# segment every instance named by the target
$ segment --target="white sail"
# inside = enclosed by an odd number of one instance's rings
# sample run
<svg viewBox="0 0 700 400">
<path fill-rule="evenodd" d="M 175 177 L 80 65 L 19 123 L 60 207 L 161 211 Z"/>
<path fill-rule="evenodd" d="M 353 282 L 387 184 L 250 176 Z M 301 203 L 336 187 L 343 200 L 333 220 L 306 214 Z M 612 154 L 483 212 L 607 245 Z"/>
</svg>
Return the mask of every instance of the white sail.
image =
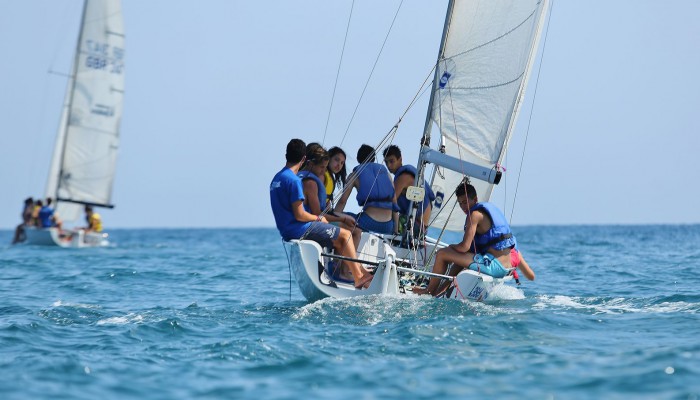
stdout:
<svg viewBox="0 0 700 400">
<path fill-rule="evenodd" d="M 78 203 L 91 204 L 111 207 L 111 195 L 119 143 L 119 129 L 123 107 L 124 77 L 124 34 L 120 0 L 87 0 L 85 4 L 72 75 L 67 93 L 47 185 L 46 197 L 58 198 L 57 211 L 63 220 L 74 220 L 78 218 L 81 207 Z"/>
<path fill-rule="evenodd" d="M 504 156 L 515 123 L 534 58 L 547 7 L 547 0 L 454 0 L 446 22 L 442 49 L 437 62 L 436 82 L 433 87 L 429 117 L 439 129 L 445 153 L 453 162 L 433 162 L 447 167 L 438 167 L 433 182 L 433 190 L 444 195 L 443 201 L 434 205 L 431 225 L 439 229 L 446 225 L 448 230 L 462 231 L 465 216 L 459 208 L 454 209 L 456 202 L 453 193 L 463 176 L 462 171 L 474 177 L 470 180 L 477 190 L 480 201 L 488 201 L 494 184 L 482 180 L 489 170 L 495 172 Z M 483 168 L 478 174 L 468 172 L 467 162 Z M 428 135 L 432 124 L 428 121 L 426 131 Z M 443 155 L 433 151 L 435 159 Z"/>
</svg>

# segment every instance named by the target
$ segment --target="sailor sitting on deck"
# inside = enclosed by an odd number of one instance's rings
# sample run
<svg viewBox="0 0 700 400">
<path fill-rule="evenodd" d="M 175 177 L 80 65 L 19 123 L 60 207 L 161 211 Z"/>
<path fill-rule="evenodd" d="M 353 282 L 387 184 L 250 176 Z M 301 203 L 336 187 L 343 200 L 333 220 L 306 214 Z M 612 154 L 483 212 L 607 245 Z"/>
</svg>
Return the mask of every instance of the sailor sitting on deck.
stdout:
<svg viewBox="0 0 700 400">
<path fill-rule="evenodd" d="M 485 202 L 479 204 L 475 188 L 465 179 L 458 186 L 455 192 L 460 207 L 467 215 L 463 240 L 457 244 L 452 244 L 438 251 L 433 269 L 434 273 L 442 274 L 446 272 L 448 264 L 453 263 L 454 267 L 450 270 L 450 275 L 454 276 L 464 268 L 468 268 L 498 278 L 506 276 L 511 271 L 511 249 L 515 247 L 516 241 L 513 235 L 504 215 L 495 205 Z M 413 293 L 437 295 L 440 282 L 440 278 L 432 277 L 426 289 L 418 288 L 413 289 Z M 525 262 L 518 265 L 528 279 L 534 279 L 534 275 Z M 481 249 L 481 254 L 473 249 Z"/>
<path fill-rule="evenodd" d="M 334 201 L 333 197 L 337 186 L 338 187 L 343 190 L 347 177 L 347 172 L 345 164 L 347 157 L 344 151 L 339 147 L 335 146 L 328 149 L 329 161 L 327 169 L 325 172 L 325 184 L 328 203 L 333 207 Z"/>
<path fill-rule="evenodd" d="M 301 239 L 307 239 L 315 241 L 324 247 L 332 247 L 341 255 L 349 258 L 356 259 L 355 245 L 349 230 L 329 224 L 325 217 L 307 212 L 303 207 L 304 195 L 301 179 L 296 175 L 305 160 L 306 145 L 301 139 L 292 139 L 286 147 L 286 166 L 275 175 L 270 185 L 270 201 L 277 228 L 284 240 Z M 353 276 L 354 286 L 359 289 L 364 287 L 368 287 L 373 275 L 358 263 L 354 261 L 346 261 Z"/>
<path fill-rule="evenodd" d="M 361 164 L 354 168 L 348 179 L 348 184 L 357 190 L 357 200 L 362 209 L 357 219 L 358 226 L 364 231 L 368 231 L 387 234 L 394 234 L 394 228 L 393 214 L 394 208 L 394 187 L 387 170 L 384 166 L 375 162 L 375 149 L 364 143 L 357 152 L 357 160 Z M 343 211 L 352 190 L 344 190 L 342 195 L 337 204 L 335 210 L 339 212 Z"/>
<path fill-rule="evenodd" d="M 86 205 L 84 210 L 85 210 L 86 217 L 87 227 L 85 228 L 86 232 L 96 232 L 98 233 L 103 231 L 101 217 L 98 213 L 94 212 L 92 206 Z"/>
<path fill-rule="evenodd" d="M 383 154 L 385 163 L 390 172 L 394 175 L 394 183 L 395 192 L 394 201 L 398 207 L 402 222 L 400 224 L 397 217 L 394 221 L 396 225 L 395 228 L 399 234 L 404 227 L 405 221 L 408 221 L 411 201 L 407 199 L 406 194 L 408 187 L 414 185 L 417 172 L 415 167 L 407 164 L 403 164 L 402 159 L 401 151 L 399 147 L 395 145 L 390 145 L 384 150 Z M 435 196 L 429 184 L 425 181 L 424 185 L 425 191 L 423 202 L 414 204 L 414 209 L 416 210 L 415 219 L 412 223 L 414 236 L 422 237 L 428 224 L 432 208 L 432 201 L 435 200 Z"/>
<path fill-rule="evenodd" d="M 56 227 L 61 229 L 62 223 L 57 214 L 51 206 L 52 202 L 52 198 L 46 198 L 46 205 L 41 207 L 38 213 L 39 226 L 43 228 Z"/>
<path fill-rule="evenodd" d="M 13 238 L 12 244 L 23 242 L 26 238 L 25 227 L 33 225 L 32 220 L 32 214 L 34 207 L 34 201 L 32 197 L 27 197 L 29 198 L 25 199 L 22 214 L 22 223 L 16 226 L 15 234 Z"/>
<path fill-rule="evenodd" d="M 304 196 L 304 209 L 308 212 L 315 215 L 324 215 L 329 222 L 334 225 L 351 230 L 354 242 L 358 243 L 361 237 L 361 230 L 356 227 L 356 223 L 353 217 L 342 213 L 338 213 L 331 209 L 327 201 L 327 193 L 323 179 L 327 170 L 330 158 L 328 153 L 319 143 L 312 143 L 306 146 L 306 160 L 304 168 L 297 174 L 302 180 Z"/>
</svg>

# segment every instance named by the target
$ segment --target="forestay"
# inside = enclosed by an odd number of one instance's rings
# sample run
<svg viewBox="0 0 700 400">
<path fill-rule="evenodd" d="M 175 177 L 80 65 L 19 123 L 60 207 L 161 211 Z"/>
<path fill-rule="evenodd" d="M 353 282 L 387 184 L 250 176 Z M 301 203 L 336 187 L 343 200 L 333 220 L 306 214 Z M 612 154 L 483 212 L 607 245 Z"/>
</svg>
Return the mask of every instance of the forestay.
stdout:
<svg viewBox="0 0 700 400">
<path fill-rule="evenodd" d="M 64 107 L 48 179 L 46 195 L 63 201 L 58 203 L 57 210 L 64 220 L 76 220 L 82 206 L 65 201 L 107 206 L 111 206 L 111 195 L 119 141 L 119 127 L 121 119 L 124 84 L 124 35 L 120 0 L 87 0 L 85 4 L 72 75 L 66 95 Z"/>
<path fill-rule="evenodd" d="M 440 159 L 441 154 L 424 148 L 424 159 L 433 157 L 432 163 L 444 166 L 438 169 L 433 180 L 433 190 L 444 195 L 443 203 L 434 206 L 432 226 L 440 228 L 447 222 L 447 229 L 457 231 L 463 230 L 464 215 L 458 208 L 447 220 L 457 201 L 452 194 L 465 173 L 468 162 L 495 172 L 503 158 L 512 132 L 535 55 L 547 5 L 547 0 L 455 0 L 450 3 L 442 46 L 438 59 L 426 131 L 427 138 L 434 123 L 439 129 L 442 141 L 438 144 L 433 143 L 434 148 L 444 145 L 445 154 L 452 157 L 452 163 Z M 481 201 L 488 201 L 493 188 L 493 183 L 472 179 Z"/>
</svg>

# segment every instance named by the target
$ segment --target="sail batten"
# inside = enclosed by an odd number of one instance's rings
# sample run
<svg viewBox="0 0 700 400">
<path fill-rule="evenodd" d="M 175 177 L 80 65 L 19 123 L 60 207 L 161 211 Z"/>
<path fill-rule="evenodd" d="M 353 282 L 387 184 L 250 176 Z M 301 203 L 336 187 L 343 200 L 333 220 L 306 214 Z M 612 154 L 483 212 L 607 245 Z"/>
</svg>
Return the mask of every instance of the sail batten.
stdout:
<svg viewBox="0 0 700 400">
<path fill-rule="evenodd" d="M 72 75 L 68 88 L 47 185 L 47 197 L 61 199 L 57 205 L 57 211 L 64 220 L 72 221 L 78 218 L 81 204 L 111 206 L 112 188 L 119 145 L 119 130 L 123 107 L 124 85 L 124 47 L 125 39 L 120 0 L 87 0 L 84 6 Z"/>
<path fill-rule="evenodd" d="M 506 151 L 515 123 L 536 51 L 536 47 L 547 5 L 547 0 L 454 0 L 448 23 L 445 29 L 445 37 L 435 76 L 438 81 L 433 87 L 428 120 L 439 129 L 446 159 L 456 159 L 473 166 L 476 173 L 498 169 Z M 433 190 L 446 201 L 437 204 L 432 224 L 456 231 L 463 230 L 464 216 L 459 212 L 449 213 L 456 203 L 452 193 L 463 177 L 461 165 L 442 163 L 448 168 L 437 167 L 433 179 Z M 472 179 L 480 200 L 487 201 L 491 195 L 494 181 Z M 446 208 L 445 212 L 436 212 L 441 208 Z M 479 179 L 484 177 L 471 175 Z"/>
</svg>

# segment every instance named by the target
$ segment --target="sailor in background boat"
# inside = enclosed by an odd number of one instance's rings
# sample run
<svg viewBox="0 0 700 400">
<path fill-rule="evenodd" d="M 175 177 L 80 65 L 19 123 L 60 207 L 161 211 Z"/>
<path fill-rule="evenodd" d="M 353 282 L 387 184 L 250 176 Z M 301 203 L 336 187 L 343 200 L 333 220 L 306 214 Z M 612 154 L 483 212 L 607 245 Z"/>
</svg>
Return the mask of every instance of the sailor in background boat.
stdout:
<svg viewBox="0 0 700 400">
<path fill-rule="evenodd" d="M 98 213 L 94 212 L 92 206 L 86 205 L 84 210 L 86 215 L 87 226 L 85 229 L 86 232 L 96 232 L 98 233 L 103 231 L 101 217 Z"/>
<path fill-rule="evenodd" d="M 452 244 L 438 251 L 433 269 L 434 273 L 445 274 L 448 265 L 453 264 L 449 274 L 455 276 L 465 267 L 498 278 L 506 276 L 511 271 L 511 250 L 516 246 L 516 241 L 504 215 L 495 205 L 487 202 L 479 203 L 475 189 L 466 178 L 457 187 L 455 193 L 460 207 L 467 215 L 463 240 L 457 244 Z M 413 292 L 417 294 L 428 294 L 435 295 L 439 294 L 440 278 L 431 278 L 427 288 L 423 289 L 414 287 Z M 534 279 L 534 274 L 526 263 L 519 263 L 519 267 L 528 279 Z"/>
<path fill-rule="evenodd" d="M 400 148 L 395 145 L 389 145 L 383 152 L 384 162 L 388 169 L 394 176 L 393 182 L 395 190 L 394 200 L 399 210 L 398 215 L 400 216 L 394 220 L 396 233 L 402 233 L 409 216 L 410 201 L 406 197 L 406 191 L 408 187 L 414 185 L 417 172 L 415 167 L 408 164 L 404 165 L 402 161 L 402 156 Z M 414 206 L 416 210 L 416 217 L 412 224 L 415 237 L 422 237 L 428 224 L 432 208 L 432 202 L 436 197 L 429 184 L 425 181 L 425 194 L 423 202 Z"/>
<path fill-rule="evenodd" d="M 24 202 L 23 210 L 21 215 L 22 217 L 22 223 L 17 225 L 13 239 L 12 244 L 20 243 L 26 240 L 25 227 L 34 225 L 32 219 L 32 215 L 34 208 L 34 201 L 32 197 L 28 197 Z"/>
<path fill-rule="evenodd" d="M 348 185 L 357 190 L 356 198 L 362 210 L 356 218 L 357 224 L 362 230 L 386 234 L 394 234 L 394 212 L 396 211 L 394 203 L 394 186 L 384 165 L 376 163 L 375 149 L 364 143 L 357 152 L 357 159 L 360 164 L 354 168 L 348 179 Z M 352 190 L 344 190 L 342 195 L 335 209 L 338 213 L 343 211 Z"/>
<path fill-rule="evenodd" d="M 303 206 L 304 196 L 302 182 L 297 174 L 305 160 L 306 145 L 301 139 L 292 139 L 286 147 L 286 166 L 274 176 L 270 185 L 270 196 L 271 206 L 277 227 L 284 240 L 305 239 L 316 241 L 323 247 L 333 247 L 339 254 L 349 258 L 356 259 L 355 245 L 349 230 L 329 224 L 327 219 L 321 215 L 315 215 L 306 211 Z M 355 261 L 345 261 L 352 273 L 355 287 L 359 289 L 367 287 L 374 276 Z"/>
<path fill-rule="evenodd" d="M 45 228 L 56 227 L 60 230 L 62 226 L 62 223 L 58 215 L 55 211 L 51 206 L 52 202 L 52 198 L 46 198 L 46 205 L 41 207 L 38 214 L 39 227 Z"/>
</svg>

